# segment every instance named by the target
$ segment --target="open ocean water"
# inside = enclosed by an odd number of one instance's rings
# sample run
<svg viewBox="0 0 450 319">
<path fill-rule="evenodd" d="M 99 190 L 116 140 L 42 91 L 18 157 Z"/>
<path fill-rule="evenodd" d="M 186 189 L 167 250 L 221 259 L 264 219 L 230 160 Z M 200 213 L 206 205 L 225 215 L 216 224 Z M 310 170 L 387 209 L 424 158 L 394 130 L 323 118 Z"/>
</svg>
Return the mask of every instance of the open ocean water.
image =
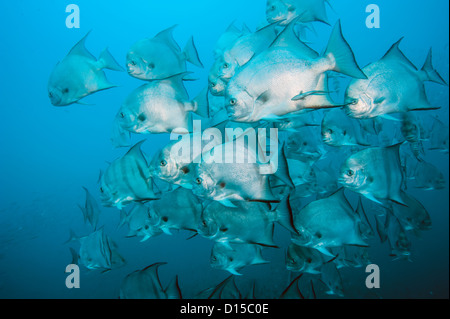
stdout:
<svg viewBox="0 0 450 319">
<path fill-rule="evenodd" d="M 65 244 L 72 229 L 76 235 L 88 235 L 93 229 L 83 222 L 83 216 L 78 206 L 84 204 L 85 193 L 81 186 L 88 188 L 100 204 L 98 180 L 100 169 L 105 170 L 110 162 L 124 155 L 128 148 L 113 148 L 111 141 L 112 123 L 121 104 L 130 92 L 144 83 L 124 73 L 106 70 L 107 79 L 118 87 L 95 93 L 83 99 L 87 105 L 74 104 L 64 107 L 54 107 L 48 98 L 47 83 L 53 68 L 88 31 L 92 30 L 86 41 L 86 47 L 96 58 L 106 46 L 119 64 L 125 68 L 126 54 L 132 44 L 176 24 L 173 36 L 182 48 L 192 34 L 204 69 L 188 64 L 188 69 L 197 80 L 185 83 L 191 99 L 207 85 L 208 72 L 214 62 L 213 49 L 219 37 L 234 20 L 238 26 L 244 23 L 252 30 L 265 24 L 265 0 L 190 1 L 176 0 L 171 1 L 135 0 L 124 1 L 46 0 L 41 1 L 19 0 L 0 2 L 0 106 L 0 140 L 2 153 L 0 163 L 0 298 L 118 298 L 122 281 L 127 274 L 157 262 L 168 262 L 158 270 L 163 287 L 177 274 L 183 297 L 192 298 L 202 290 L 213 287 L 229 276 L 229 272 L 212 268 L 208 262 L 213 242 L 199 236 L 186 240 L 192 234 L 187 231 L 172 231 L 172 237 L 165 234 L 140 242 L 140 238 L 126 238 L 126 227 L 118 228 L 120 216 L 118 208 L 102 207 L 99 224 L 114 241 L 126 262 L 126 266 L 103 273 L 81 267 L 80 289 L 68 289 L 64 283 L 68 274 L 64 271 L 72 259 L 69 248 L 77 245 Z M 449 76 L 449 31 L 448 1 L 329 0 L 333 8 L 326 7 L 331 26 L 318 22 L 313 23 L 315 31 L 308 31 L 306 38 L 310 46 L 320 53 L 325 48 L 333 25 L 340 18 L 344 35 L 361 67 L 380 59 L 394 42 L 404 36 L 400 48 L 419 70 L 425 61 L 429 48 L 433 47 L 433 66 L 448 83 Z M 432 220 L 432 228 L 421 233 L 421 237 L 411 236 L 411 260 L 392 260 L 388 244 L 376 238 L 369 240 L 369 260 L 380 267 L 381 286 L 378 290 L 365 287 L 366 267 L 341 269 L 345 298 L 449 298 L 449 175 L 448 154 L 427 149 L 429 141 L 425 141 L 424 160 L 435 165 L 446 178 L 445 189 L 425 190 L 409 186 L 407 192 L 417 198 L 428 211 Z M 286 230 L 276 224 L 274 240 L 280 248 L 265 248 L 262 255 L 271 263 L 244 267 L 234 280 L 244 296 L 255 281 L 257 298 L 278 298 L 293 277 L 285 267 L 285 252 L 291 238 Z M 425 86 L 429 102 L 441 109 L 417 112 L 429 128 L 434 115 L 448 126 L 449 87 L 427 82 Z M 132 135 L 133 143 L 146 138 L 141 150 L 150 158 L 169 141 L 169 134 Z M 374 2 L 380 9 L 380 28 L 368 28 L 366 7 Z M 68 4 L 76 4 L 80 10 L 80 28 L 70 28 L 66 26 Z M 346 79 L 336 94 L 336 100 L 343 100 Z M 324 294 L 324 288 L 317 287 L 318 298 L 341 298 Z M 357 196 L 346 190 L 352 205 L 356 208 Z"/>
</svg>

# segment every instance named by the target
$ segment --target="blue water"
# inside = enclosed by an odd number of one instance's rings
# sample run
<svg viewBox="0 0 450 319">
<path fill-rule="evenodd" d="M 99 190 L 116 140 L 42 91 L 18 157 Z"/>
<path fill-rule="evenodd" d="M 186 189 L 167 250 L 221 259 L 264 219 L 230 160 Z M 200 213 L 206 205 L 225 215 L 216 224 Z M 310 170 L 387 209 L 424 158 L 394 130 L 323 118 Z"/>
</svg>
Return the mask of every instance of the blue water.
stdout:
<svg viewBox="0 0 450 319">
<path fill-rule="evenodd" d="M 59 108 L 52 106 L 47 96 L 47 80 L 54 66 L 87 31 L 92 31 L 85 45 L 96 57 L 106 45 L 122 66 L 128 49 L 137 40 L 154 35 L 165 28 L 178 24 L 174 37 L 182 46 L 192 34 L 205 68 L 188 67 L 200 81 L 186 83 L 192 98 L 205 86 L 209 68 L 213 62 L 212 50 L 215 42 L 231 22 L 246 23 L 252 30 L 265 22 L 265 0 L 192 1 L 176 0 L 170 1 L 138 0 L 118 1 L 53 0 L 37 1 L 0 1 L 0 106 L 0 140 L 2 153 L 0 163 L 0 298 L 118 298 L 121 280 L 129 273 L 160 261 L 169 263 L 159 269 L 164 286 L 175 274 L 179 275 L 181 289 L 187 297 L 214 285 L 229 275 L 223 271 L 209 267 L 209 256 L 212 243 L 199 236 L 187 242 L 188 232 L 175 232 L 173 236 L 163 235 L 141 243 L 135 238 L 125 238 L 126 230 L 118 229 L 119 213 L 117 209 L 103 208 L 99 222 L 116 242 L 127 263 L 125 267 L 103 274 L 81 270 L 81 289 L 66 289 L 64 268 L 72 261 L 68 246 L 63 244 L 72 228 L 77 234 L 89 234 L 90 228 L 83 223 L 82 215 L 77 205 L 84 202 L 84 192 L 81 185 L 96 191 L 99 169 L 107 168 L 107 163 L 123 155 L 126 149 L 113 149 L 110 140 L 112 122 L 121 103 L 131 90 L 141 85 L 141 81 L 132 78 L 125 73 L 106 71 L 110 81 L 121 86 L 94 94 L 83 100 L 92 106 L 75 105 Z M 331 0 L 334 10 L 326 8 L 332 25 L 340 17 L 345 37 L 352 47 L 360 67 L 378 60 L 395 41 L 404 36 L 401 48 L 407 57 L 418 67 L 422 66 L 429 48 L 433 47 L 433 63 L 444 79 L 449 80 L 448 0 L 406 1 L 375 0 L 371 1 Z M 449 298 L 449 200 L 448 186 L 445 190 L 425 191 L 413 189 L 409 192 L 421 201 L 432 217 L 433 227 L 419 238 L 412 237 L 412 262 L 390 260 L 388 246 L 375 241 L 370 250 L 371 260 L 381 267 L 381 287 L 376 293 L 364 287 L 365 273 L 363 268 L 342 270 L 346 298 Z M 277 298 L 290 280 L 284 265 L 284 249 L 266 251 L 265 255 L 272 263 L 245 268 L 235 282 L 244 293 L 256 279 L 257 297 Z M 448 126 L 449 88 L 426 82 L 427 94 L 431 104 L 442 106 L 436 113 Z M 367 29 L 365 7 L 375 2 L 381 9 L 381 29 Z M 76 3 L 81 11 L 81 29 L 66 29 L 66 5 Z M 315 22 L 317 36 L 312 36 L 312 47 L 320 52 L 326 45 L 331 27 Z M 427 152 L 425 159 L 434 164 L 444 173 L 448 185 L 448 155 L 436 152 Z M 151 135 L 142 148 L 150 156 L 169 141 L 167 135 Z M 277 227 L 274 241 L 285 244 L 289 242 L 288 234 Z"/>
</svg>

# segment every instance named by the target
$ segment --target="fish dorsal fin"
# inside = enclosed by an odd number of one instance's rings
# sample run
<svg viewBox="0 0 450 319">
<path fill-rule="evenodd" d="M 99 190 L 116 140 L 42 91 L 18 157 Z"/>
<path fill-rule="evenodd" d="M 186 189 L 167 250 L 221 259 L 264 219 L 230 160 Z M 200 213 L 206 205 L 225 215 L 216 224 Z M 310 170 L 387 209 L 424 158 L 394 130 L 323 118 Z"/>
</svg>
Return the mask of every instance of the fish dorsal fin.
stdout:
<svg viewBox="0 0 450 319">
<path fill-rule="evenodd" d="M 158 262 L 146 267 L 147 268 L 142 269 L 141 272 L 149 276 L 150 276 L 151 279 L 153 283 L 158 283 L 161 288 L 162 291 L 162 286 L 159 277 L 158 272 L 158 268 L 163 265 L 168 264 L 165 262 Z"/>
<path fill-rule="evenodd" d="M 86 38 L 87 38 L 91 31 L 91 30 L 87 32 L 87 33 L 78 43 L 73 46 L 68 55 L 76 55 L 83 56 L 96 60 L 96 58 L 86 49 L 85 44 Z"/>
<path fill-rule="evenodd" d="M 145 157 L 141 149 L 141 145 L 147 140 L 143 140 L 137 143 L 132 147 L 130 149 L 125 155 L 126 156 L 134 156 L 140 158 L 141 158 L 145 161 L 146 161 Z"/>
<path fill-rule="evenodd" d="M 165 43 L 173 49 L 178 52 L 182 51 L 181 50 L 181 49 L 173 37 L 173 31 L 177 26 L 177 24 L 174 25 L 158 33 L 158 34 L 153 38 Z"/>
<path fill-rule="evenodd" d="M 294 28 L 296 23 L 298 22 L 300 17 L 298 17 L 292 21 L 286 26 L 284 30 L 280 32 L 280 33 L 270 46 L 271 48 L 278 47 L 290 47 L 302 57 L 311 58 L 318 58 L 318 53 L 309 47 L 296 36 Z"/>
<path fill-rule="evenodd" d="M 409 66 L 415 70 L 417 70 L 416 66 L 407 58 L 399 48 L 399 44 L 400 44 L 403 38 L 402 36 L 396 43 L 395 42 L 383 57 L 382 60 L 395 59 Z"/>
</svg>

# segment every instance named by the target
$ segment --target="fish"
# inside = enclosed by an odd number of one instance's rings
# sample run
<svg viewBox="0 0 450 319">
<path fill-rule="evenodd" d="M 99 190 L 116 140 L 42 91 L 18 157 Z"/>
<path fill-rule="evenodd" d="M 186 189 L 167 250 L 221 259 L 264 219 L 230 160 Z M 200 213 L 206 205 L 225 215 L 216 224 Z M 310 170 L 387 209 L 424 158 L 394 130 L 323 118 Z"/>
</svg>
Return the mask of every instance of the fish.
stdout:
<svg viewBox="0 0 450 319">
<path fill-rule="evenodd" d="M 306 109 L 317 109 L 340 106 L 331 101 L 328 93 L 326 72 L 332 70 L 358 78 L 366 78 L 357 65 L 350 47 L 342 35 L 340 21 L 336 24 L 332 32 L 328 46 L 322 57 L 298 39 L 293 30 L 295 19 L 280 34 L 269 48 L 252 59 L 231 78 L 225 90 L 226 108 L 231 120 L 239 122 L 256 122 L 260 120 L 274 121 L 287 116 L 298 115 L 298 113 Z"/>
<path fill-rule="evenodd" d="M 104 232 L 103 228 L 99 229 L 86 236 L 77 238 L 72 234 L 70 239 L 78 239 L 80 246 L 78 253 L 71 247 L 72 259 L 72 264 L 80 264 L 91 270 L 100 270 L 104 272 L 119 268 L 125 265 L 125 259 L 117 252 L 115 243 Z"/>
<path fill-rule="evenodd" d="M 348 245 L 344 245 L 338 254 L 338 259 L 342 258 L 343 266 L 347 267 L 360 268 L 367 265 L 371 263 L 369 257 L 368 247 L 361 247 Z M 341 267 L 337 266 L 338 270 Z M 337 260 L 335 260 L 335 265 Z"/>
<path fill-rule="evenodd" d="M 443 122 L 436 118 L 433 122 L 433 125 L 431 129 L 430 138 L 429 137 L 430 143 L 429 150 L 436 150 L 446 154 L 450 153 L 449 152 L 449 129 L 447 124 L 446 126 Z"/>
<path fill-rule="evenodd" d="M 233 21 L 227 28 L 224 33 L 222 33 L 218 40 L 217 40 L 213 51 L 214 59 L 217 59 L 221 54 L 235 43 L 237 39 L 244 35 L 251 33 L 247 26 L 243 25 L 242 30 L 235 26 L 235 21 Z"/>
<path fill-rule="evenodd" d="M 123 280 L 121 284 L 119 298 L 122 299 L 181 299 L 181 289 L 180 291 L 177 276 L 174 281 L 168 285 L 166 289 L 163 289 L 159 277 L 158 271 L 159 267 L 166 264 L 166 263 L 159 262 L 151 265 L 141 270 L 137 270 L 127 275 Z"/>
<path fill-rule="evenodd" d="M 242 243 L 238 244 L 224 244 L 216 241 L 211 251 L 210 262 L 212 268 L 225 270 L 234 275 L 240 275 L 239 270 L 249 265 L 264 264 L 269 263 L 262 257 L 261 250 L 261 246 L 258 245 Z"/>
<path fill-rule="evenodd" d="M 269 23 L 280 22 L 280 25 L 285 25 L 294 20 L 295 18 L 300 17 L 299 21 L 304 23 L 318 21 L 327 24 L 329 24 L 326 11 L 325 4 L 329 2 L 325 0 L 267 0 L 266 5 L 266 18 Z"/>
<path fill-rule="evenodd" d="M 86 199 L 84 207 L 80 206 L 79 206 L 83 214 L 84 218 L 84 222 L 88 221 L 91 226 L 96 230 L 98 222 L 99 216 L 101 212 L 96 200 L 88 190 L 87 188 L 83 187 L 86 193 Z"/>
<path fill-rule="evenodd" d="M 119 227 L 128 224 L 129 231 L 126 237 L 134 237 L 132 236 L 142 237 L 141 243 L 147 240 L 150 238 L 155 237 L 163 233 L 159 226 L 155 226 L 152 222 L 151 217 L 149 212 L 149 208 L 147 205 L 140 203 L 134 203 L 133 207 L 129 210 L 128 214 L 123 208 L 121 211 L 121 219 Z"/>
<path fill-rule="evenodd" d="M 295 272 L 307 273 L 314 274 L 320 274 L 320 270 L 318 270 L 326 261 L 325 256 L 316 249 L 297 245 L 291 242 L 287 248 L 286 261 L 286 266 L 287 270 Z"/>
<path fill-rule="evenodd" d="M 210 140 L 201 138 L 208 131 L 203 131 L 202 135 L 198 132 L 183 135 L 181 139 L 171 141 L 165 146 L 154 154 L 150 164 L 150 169 L 152 176 L 156 177 L 171 184 L 178 185 L 188 189 L 192 189 L 193 181 L 195 178 L 195 165 L 194 161 L 201 161 L 202 152 L 209 152 L 213 147 L 223 143 L 222 136 L 219 136 L 217 131 L 211 130 Z M 189 147 L 189 151 L 185 150 Z"/>
<path fill-rule="evenodd" d="M 262 28 L 253 33 L 245 34 L 236 39 L 234 43 L 228 47 L 224 48 L 218 56 L 216 56 L 214 63 L 211 68 L 208 78 L 210 88 L 215 88 L 210 92 L 214 95 L 224 95 L 224 91 L 219 91 L 216 85 L 219 81 L 227 83 L 235 74 L 239 68 L 243 66 L 260 53 L 269 47 L 276 37 L 277 36 L 276 29 L 277 24 L 272 24 Z"/>
<path fill-rule="evenodd" d="M 128 51 L 126 59 L 126 65 L 128 74 L 133 77 L 142 80 L 148 81 L 165 79 L 178 74 L 186 72 L 186 61 L 198 67 L 203 68 L 203 65 L 199 58 L 197 50 L 194 43 L 193 37 L 190 37 L 183 51 L 182 51 L 173 37 L 173 32 L 175 25 L 160 32 L 152 38 L 146 38 L 138 41 L 132 45 Z"/>
<path fill-rule="evenodd" d="M 191 130 L 189 122 L 189 113 L 194 112 L 207 118 L 208 114 L 206 98 L 206 91 L 202 91 L 194 100 L 190 101 L 186 90 L 183 83 L 183 79 L 187 73 L 183 73 L 158 81 L 152 81 L 141 86 L 131 92 L 121 106 L 116 116 L 116 120 L 123 129 L 138 134 L 179 133 L 185 134 Z"/>
<path fill-rule="evenodd" d="M 289 172 L 289 176 L 290 176 L 292 180 L 294 185 L 299 186 L 297 185 L 308 184 L 316 181 L 316 177 L 315 172 L 311 165 L 309 163 L 305 163 L 299 160 L 293 159 L 287 159 Z"/>
<path fill-rule="evenodd" d="M 428 212 L 426 208 L 415 198 L 411 195 L 404 192 L 402 194 L 406 206 L 400 205 L 392 204 L 392 212 L 402 225 L 406 231 L 413 231 L 417 236 L 422 231 L 430 230 L 432 225 L 431 217 Z"/>
<path fill-rule="evenodd" d="M 323 146 L 323 144 L 320 138 L 320 134 L 316 127 L 305 127 L 298 129 L 298 131 L 290 134 L 287 139 L 286 146 L 286 157 L 291 159 L 295 159 L 311 165 L 319 160 L 325 158 L 327 151 Z"/>
<path fill-rule="evenodd" d="M 436 166 L 431 163 L 427 162 L 424 160 L 419 160 L 414 170 L 414 185 L 416 188 L 420 188 L 424 190 L 441 190 L 446 188 L 446 181 L 444 175 Z"/>
<path fill-rule="evenodd" d="M 210 151 L 202 153 L 202 161 L 195 166 L 195 178 L 193 182 L 193 191 L 195 195 L 205 199 L 212 199 L 220 202 L 224 205 L 233 207 L 235 201 L 252 201 L 279 202 L 280 200 L 273 195 L 269 183 L 269 176 L 273 174 L 288 185 L 292 185 L 288 170 L 287 165 L 282 146 L 273 151 L 272 146 L 277 138 L 277 134 L 271 135 L 269 143 L 265 145 L 271 147 L 271 155 L 262 161 L 265 156 L 261 150 L 264 149 L 261 136 L 256 134 L 254 130 L 250 128 L 241 134 L 235 139 L 223 144 L 213 147 Z M 257 146 L 245 142 L 245 137 L 254 142 Z M 229 151 L 229 147 L 236 147 L 236 151 Z"/>
<path fill-rule="evenodd" d="M 321 275 L 320 279 L 322 283 L 323 283 L 330 289 L 325 294 L 332 295 L 336 295 L 340 297 L 344 297 L 344 291 L 342 278 L 339 271 L 334 263 L 330 260 L 322 266 L 320 271 Z"/>
<path fill-rule="evenodd" d="M 223 243 L 243 243 L 256 244 L 271 247 L 277 247 L 273 240 L 274 223 L 278 217 L 276 212 L 270 212 L 268 203 L 240 201 L 236 202 L 236 207 L 227 207 L 216 201 L 211 201 L 205 208 L 202 213 L 201 221 L 197 227 L 197 230 L 200 235 L 210 240 Z"/>
<path fill-rule="evenodd" d="M 340 176 L 339 181 L 344 187 L 362 195 L 373 201 L 381 204 L 383 200 L 393 201 L 404 205 L 401 195 L 401 190 L 403 183 L 403 175 L 400 158 L 399 151 L 401 144 L 397 144 L 389 147 L 374 147 L 365 149 L 352 155 L 345 160 L 340 169 Z"/>
<path fill-rule="evenodd" d="M 70 51 L 65 58 L 56 65 L 49 76 L 48 85 L 48 94 L 51 104 L 55 106 L 67 106 L 75 103 L 82 104 L 81 99 L 96 92 L 116 87 L 116 85 L 110 83 L 105 74 L 104 69 L 108 69 L 116 71 L 123 71 L 123 69 L 115 60 L 108 49 L 104 49 L 97 60 L 85 47 L 85 42 L 90 32 L 88 32 Z"/>
<path fill-rule="evenodd" d="M 405 112 L 413 110 L 431 110 L 439 108 L 431 105 L 427 98 L 424 86 L 424 81 L 431 81 L 443 85 L 448 85 L 433 67 L 432 62 L 432 51 L 430 49 L 423 67 L 420 71 L 412 64 L 399 48 L 399 44 L 403 38 L 400 38 L 379 61 L 370 64 L 363 68 L 363 72 L 367 75 L 368 79 L 353 79 L 349 84 L 346 90 L 344 108 L 348 116 L 355 118 L 373 118 L 379 116 L 389 117 L 389 114 Z"/>
<path fill-rule="evenodd" d="M 301 209 L 293 211 L 293 222 L 298 234 L 292 234 L 291 239 L 293 243 L 298 245 L 317 249 L 325 255 L 334 257 L 327 248 L 338 247 L 346 244 L 350 245 L 367 246 L 367 244 L 362 238 L 359 228 L 360 219 L 349 203 L 344 194 L 344 188 L 340 188 L 338 191 L 326 198 L 317 200 L 310 203 Z"/>
<path fill-rule="evenodd" d="M 368 142 L 363 140 L 363 137 L 358 129 L 359 123 L 352 120 L 348 117 L 339 109 L 335 109 L 327 111 L 324 116 L 321 125 L 321 133 L 322 139 L 324 143 L 330 146 L 336 147 L 345 146 L 369 146 Z"/>
<path fill-rule="evenodd" d="M 144 140 L 134 145 L 124 156 L 112 162 L 102 176 L 100 184 L 100 197 L 103 206 L 112 207 L 116 207 L 121 210 L 124 205 L 129 204 L 134 201 L 146 201 L 158 199 L 159 197 L 153 187 L 154 183 L 148 167 L 147 161 L 141 150 L 141 145 L 146 141 Z"/>
<path fill-rule="evenodd" d="M 401 132 L 403 136 L 410 146 L 410 148 L 414 156 L 418 159 L 424 154 L 424 149 L 422 141 L 426 139 L 424 129 L 416 116 L 411 112 L 402 112 Z"/>
<path fill-rule="evenodd" d="M 401 224 L 397 217 L 395 217 L 391 209 L 388 208 L 386 218 L 387 218 L 386 225 L 386 232 L 391 251 L 390 256 L 394 257 L 394 260 L 400 259 L 403 260 L 403 259 L 411 261 L 410 257 L 411 253 L 411 242 L 405 230 Z"/>
<path fill-rule="evenodd" d="M 371 224 L 368 219 L 367 215 L 364 209 L 361 196 L 359 196 L 356 212 L 360 217 L 361 222 L 360 225 L 360 230 L 363 237 L 367 239 L 372 238 L 375 234 Z"/>
<path fill-rule="evenodd" d="M 160 229 L 166 234 L 170 234 L 170 229 L 187 230 L 195 232 L 200 221 L 202 210 L 202 204 L 198 198 L 190 190 L 180 187 L 170 192 L 165 192 L 159 199 L 149 203 L 149 213 L 151 217 L 151 223 Z"/>
<path fill-rule="evenodd" d="M 300 130 L 305 127 L 317 127 L 321 125 L 316 122 L 314 116 L 315 112 L 305 112 L 294 117 L 291 117 L 287 119 L 274 122 L 274 126 L 280 130 L 294 133 Z"/>
</svg>

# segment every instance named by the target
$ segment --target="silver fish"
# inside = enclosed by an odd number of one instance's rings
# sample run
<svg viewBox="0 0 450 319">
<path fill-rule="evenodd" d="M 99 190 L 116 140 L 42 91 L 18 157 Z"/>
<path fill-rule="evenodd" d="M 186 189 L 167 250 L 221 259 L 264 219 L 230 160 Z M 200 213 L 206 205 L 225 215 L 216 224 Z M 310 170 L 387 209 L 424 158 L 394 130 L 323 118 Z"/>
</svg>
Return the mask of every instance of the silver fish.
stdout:
<svg viewBox="0 0 450 319">
<path fill-rule="evenodd" d="M 196 232 L 197 226 L 201 219 L 202 205 L 198 198 L 190 190 L 180 187 L 173 191 L 164 193 L 159 199 L 150 203 L 149 206 L 152 223 L 154 226 L 159 228 L 165 233 L 170 234 L 170 229 L 187 230 Z"/>
<path fill-rule="evenodd" d="M 344 189 L 342 188 L 337 192 L 326 198 L 311 202 L 299 211 L 294 210 L 293 215 L 294 226 L 298 233 L 292 235 L 291 241 L 298 245 L 314 248 L 326 255 L 334 257 L 326 248 L 338 247 L 346 244 L 363 246 L 367 246 L 361 236 L 359 229 L 360 220 L 358 215 L 356 214 L 344 195 Z"/>
<path fill-rule="evenodd" d="M 102 176 L 101 180 L 100 195 L 103 206 L 115 206 L 120 209 L 125 205 L 135 201 L 144 201 L 156 199 L 158 198 L 153 188 L 153 180 L 150 174 L 147 162 L 140 148 L 144 140 L 133 146 L 123 157 L 116 160 L 109 166 Z"/>
<path fill-rule="evenodd" d="M 77 238 L 72 234 L 72 239 L 78 239 L 80 246 L 78 254 L 71 248 L 72 255 L 73 259 L 72 263 L 77 264 L 79 263 L 89 269 L 96 270 L 94 269 L 102 270 L 103 272 L 118 268 L 124 265 L 125 261 L 121 255 L 116 250 L 116 246 L 109 237 L 104 232 L 102 228 L 85 237 Z"/>
<path fill-rule="evenodd" d="M 216 241 L 212 249 L 210 259 L 210 263 L 213 268 L 225 270 L 234 275 L 240 275 L 239 270 L 246 266 L 251 265 L 262 264 L 269 263 L 261 256 L 261 246 L 258 245 L 241 243 L 239 244 L 224 244 Z"/>
<path fill-rule="evenodd" d="M 189 116 L 190 112 L 195 112 L 201 116 L 208 117 L 206 99 L 206 91 L 202 91 L 196 99 L 190 101 L 182 80 L 186 74 L 182 73 L 159 81 L 152 81 L 137 88 L 130 94 L 122 105 L 116 116 L 117 121 L 122 128 L 131 132 L 140 134 L 159 133 L 186 133 L 191 129 L 189 123 Z"/>
<path fill-rule="evenodd" d="M 392 204 L 392 212 L 402 225 L 406 231 L 413 231 L 417 235 L 419 235 L 421 231 L 430 230 L 432 224 L 430 215 L 424 206 L 415 198 L 413 196 L 403 192 L 402 194 L 404 201 L 407 206 Z"/>
<path fill-rule="evenodd" d="M 176 25 L 162 31 L 152 38 L 147 38 L 139 41 L 132 45 L 127 54 L 126 64 L 128 73 L 130 76 L 143 80 L 159 80 L 167 78 L 180 73 L 186 72 L 186 61 L 187 61 L 199 67 L 204 68 L 200 60 L 192 36 L 188 41 L 182 52 L 179 46 L 171 35 Z"/>
<path fill-rule="evenodd" d="M 213 65 L 210 70 L 208 79 L 210 88 L 214 88 L 210 92 L 215 95 L 224 95 L 224 91 L 218 91 L 217 83 L 221 81 L 227 83 L 234 76 L 238 69 L 245 65 L 247 63 L 255 56 L 269 47 L 276 37 L 275 24 L 273 24 L 260 29 L 253 33 L 243 35 L 237 39 L 233 44 L 226 48 L 217 56 Z"/>
<path fill-rule="evenodd" d="M 341 110 L 335 109 L 336 110 L 331 110 L 325 113 L 321 126 L 321 133 L 322 139 L 324 143 L 330 146 L 338 147 L 343 146 L 354 146 L 358 145 L 365 146 L 369 146 L 367 142 L 364 141 L 359 129 L 359 123 L 351 120 Z"/>
<path fill-rule="evenodd" d="M 118 71 L 124 71 L 114 59 L 107 49 L 103 50 L 98 60 L 86 49 L 85 44 L 86 39 L 89 34 L 89 31 L 71 50 L 65 58 L 55 66 L 49 78 L 48 85 L 48 95 L 53 106 L 66 106 L 77 102 L 84 97 L 99 91 L 115 87 L 116 85 L 111 84 L 107 79 L 103 69 L 108 69 Z"/>
<path fill-rule="evenodd" d="M 236 203 L 236 207 L 226 207 L 216 201 L 212 201 L 204 210 L 202 214 L 202 219 L 197 228 L 199 234 L 208 239 L 223 243 L 249 243 L 267 246 L 274 247 L 273 236 L 274 223 L 277 218 L 277 214 L 273 212 L 269 211 L 269 206 L 265 203 L 240 201 Z"/>
<path fill-rule="evenodd" d="M 444 153 L 448 154 L 449 152 L 449 130 L 448 125 L 445 124 L 436 118 L 433 123 L 433 125 L 431 129 L 430 138 L 430 145 L 429 150 L 437 150 Z"/>
<path fill-rule="evenodd" d="M 421 159 L 417 164 L 414 170 L 414 187 L 419 188 L 426 190 L 440 190 L 446 188 L 446 180 L 443 173 L 434 165 Z"/>
<path fill-rule="evenodd" d="M 224 205 L 233 207 L 233 201 L 256 201 L 279 202 L 279 199 L 274 196 L 269 185 L 269 176 L 275 171 L 275 175 L 287 184 L 292 185 L 282 147 L 272 154 L 272 159 L 276 158 L 277 165 L 276 170 L 273 166 L 274 162 L 267 161 L 267 165 L 258 160 L 261 152 L 256 150 L 252 146 L 245 143 L 245 136 L 253 137 L 256 142 L 256 134 L 252 135 L 253 130 L 247 130 L 237 139 L 214 147 L 208 152 L 203 154 L 203 159 L 199 164 L 195 166 L 195 177 L 193 187 L 193 191 L 197 196 L 208 199 L 219 201 Z M 235 147 L 237 152 L 229 152 L 227 146 Z M 219 156 L 221 160 L 214 160 Z M 258 144 L 260 149 L 262 144 Z M 276 137 L 271 136 L 271 139 Z"/>
<path fill-rule="evenodd" d="M 400 40 L 394 44 L 382 59 L 363 68 L 363 72 L 367 75 L 368 79 L 356 79 L 352 80 L 347 88 L 345 96 L 345 110 L 348 115 L 355 118 L 372 118 L 378 116 L 387 116 L 391 113 L 404 112 L 412 110 L 425 110 L 436 109 L 437 107 L 431 105 L 427 99 L 423 82 L 426 81 L 432 81 L 443 85 L 447 85 L 446 83 L 433 67 L 431 61 L 432 57 L 431 48 L 424 65 L 420 71 L 409 61 L 399 49 Z"/>
<path fill-rule="evenodd" d="M 363 150 L 352 155 L 342 164 L 340 171 L 340 182 L 343 186 L 368 198 L 369 199 L 379 203 L 383 200 L 389 200 L 404 204 L 401 195 L 401 189 L 403 185 L 403 176 L 399 152 L 400 144 L 385 148 L 376 147 Z"/>
<path fill-rule="evenodd" d="M 163 233 L 163 232 L 159 227 L 154 225 L 152 222 L 148 206 L 141 203 L 135 203 L 129 212 L 125 212 L 125 209 L 121 210 L 121 221 L 119 227 L 125 224 L 129 225 L 128 226 L 129 230 L 127 237 L 134 237 L 132 236 L 142 237 L 141 242 L 145 241 L 152 237 L 155 237 Z"/>
<path fill-rule="evenodd" d="M 230 119 L 239 122 L 255 122 L 262 119 L 269 120 L 276 120 L 288 114 L 293 115 L 306 109 L 316 109 L 338 106 L 329 99 L 327 84 L 326 71 L 334 70 L 358 78 L 366 78 L 355 62 L 351 49 L 342 36 L 341 27 L 338 21 L 332 32 L 328 46 L 323 56 L 320 56 L 297 38 L 293 30 L 296 21 L 292 21 L 269 48 L 252 59 L 234 75 L 228 84 L 225 92 L 226 106 Z"/>
<path fill-rule="evenodd" d="M 80 206 L 79 206 L 82 211 L 84 218 L 84 222 L 88 221 L 94 229 L 94 230 L 97 228 L 98 220 L 100 213 L 101 212 L 96 200 L 88 190 L 87 188 L 83 187 L 86 193 L 86 199 L 84 207 Z"/>
<path fill-rule="evenodd" d="M 277 22 L 279 21 L 281 25 L 287 24 L 297 17 L 300 17 L 300 21 L 305 23 L 308 22 L 319 21 L 328 24 L 328 20 L 325 7 L 326 0 L 267 0 L 266 7 L 266 18 L 269 23 Z"/>
<path fill-rule="evenodd" d="M 411 249 L 411 242 L 406 233 L 404 228 L 401 224 L 397 217 L 394 216 L 391 210 L 388 210 L 386 217 L 387 218 L 386 225 L 386 230 L 388 241 L 390 246 L 391 252 L 390 256 L 394 257 L 394 260 L 399 259 L 405 259 L 410 261 Z"/>
<path fill-rule="evenodd" d="M 120 290 L 120 299 L 181 299 L 181 292 L 179 287 L 177 278 L 164 289 L 161 284 L 158 273 L 158 268 L 167 263 L 155 263 L 141 270 L 135 271 L 129 274 L 123 279 Z"/>
<path fill-rule="evenodd" d="M 316 249 L 297 245 L 291 242 L 287 249 L 286 262 L 286 268 L 290 271 L 298 272 L 315 274 L 319 274 L 321 272 L 318 270 L 326 261 L 325 256 Z"/>
<path fill-rule="evenodd" d="M 335 264 L 331 260 L 323 265 L 321 268 L 321 281 L 330 289 L 326 293 L 330 295 L 336 295 L 342 297 L 344 296 L 343 282 L 340 273 Z"/>
<path fill-rule="evenodd" d="M 402 114 L 402 119 L 401 132 L 406 141 L 409 143 L 411 150 L 415 157 L 419 159 L 421 154 L 424 154 L 424 149 L 422 141 L 426 140 L 425 133 L 424 129 L 419 120 L 412 112 L 406 112 Z"/>
</svg>

